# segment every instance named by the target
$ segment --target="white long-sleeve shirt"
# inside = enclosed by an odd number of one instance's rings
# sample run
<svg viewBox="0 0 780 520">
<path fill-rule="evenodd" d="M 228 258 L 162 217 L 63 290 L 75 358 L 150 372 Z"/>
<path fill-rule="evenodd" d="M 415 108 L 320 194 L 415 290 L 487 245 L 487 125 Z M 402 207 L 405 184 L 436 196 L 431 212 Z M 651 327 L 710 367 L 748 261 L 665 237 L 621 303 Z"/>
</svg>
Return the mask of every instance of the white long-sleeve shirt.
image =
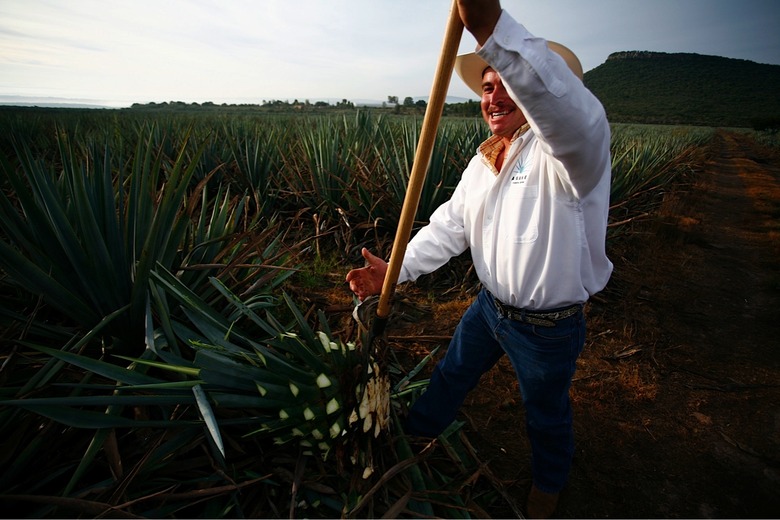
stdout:
<svg viewBox="0 0 780 520">
<path fill-rule="evenodd" d="M 477 53 L 498 72 L 511 97 L 526 116 L 531 128 L 514 141 L 507 152 L 500 172 L 496 175 L 481 151 L 469 163 L 451 198 L 434 212 L 428 225 L 421 229 L 408 244 L 398 282 L 412 281 L 438 268 L 470 247 L 476 273 L 484 287 L 504 303 L 515 307 L 539 310 L 586 302 L 589 296 L 605 288 L 613 267 L 606 255 L 605 242 L 610 191 L 610 130 L 602 105 L 570 70 L 560 56 L 549 50 L 544 39 L 535 37 L 503 11 L 491 37 Z"/>
</svg>

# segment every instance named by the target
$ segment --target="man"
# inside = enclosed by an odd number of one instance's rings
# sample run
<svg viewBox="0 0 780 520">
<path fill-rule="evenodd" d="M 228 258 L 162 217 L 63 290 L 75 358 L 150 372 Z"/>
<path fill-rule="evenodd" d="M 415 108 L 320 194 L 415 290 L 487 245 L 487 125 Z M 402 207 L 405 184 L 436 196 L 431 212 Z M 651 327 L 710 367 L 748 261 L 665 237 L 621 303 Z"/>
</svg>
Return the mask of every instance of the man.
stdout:
<svg viewBox="0 0 780 520">
<path fill-rule="evenodd" d="M 477 385 L 479 378 L 506 353 L 515 368 L 526 412 L 526 428 L 532 450 L 533 483 L 526 507 L 529 517 L 551 517 L 570 470 L 574 446 L 569 390 L 577 359 L 584 345 L 585 325 L 582 308 L 588 297 L 604 288 L 613 268 L 604 251 L 610 187 L 610 129 L 601 103 L 583 86 L 581 64 L 567 48 L 533 36 L 502 9 L 498 0 L 458 0 L 459 15 L 478 43 L 477 53 L 458 57 L 455 68 L 462 80 L 481 97 L 481 112 L 493 135 L 482 144 L 467 167 L 450 200 L 439 207 L 408 245 L 398 282 L 413 281 L 470 248 L 474 266 L 483 287 L 457 327 L 445 357 L 434 368 L 429 387 L 411 409 L 405 427 L 410 434 L 434 437 L 443 431 L 455 417 L 468 392 Z M 380 292 L 387 267 L 386 262 L 363 249 L 368 266 L 348 272 L 349 286 L 360 299 Z"/>
</svg>

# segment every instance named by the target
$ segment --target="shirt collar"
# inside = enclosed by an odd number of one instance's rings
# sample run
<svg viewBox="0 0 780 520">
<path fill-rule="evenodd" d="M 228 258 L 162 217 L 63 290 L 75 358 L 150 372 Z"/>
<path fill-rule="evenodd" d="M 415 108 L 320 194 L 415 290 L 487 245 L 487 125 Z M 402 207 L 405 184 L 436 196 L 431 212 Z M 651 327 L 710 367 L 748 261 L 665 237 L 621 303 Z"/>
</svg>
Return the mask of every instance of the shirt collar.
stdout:
<svg viewBox="0 0 780 520">
<path fill-rule="evenodd" d="M 479 151 L 483 158 L 483 162 L 487 164 L 496 176 L 499 173 L 496 167 L 496 161 L 500 153 L 504 148 L 503 140 L 500 136 L 492 135 L 480 144 Z M 525 123 L 512 135 L 511 142 L 513 143 L 520 137 L 528 131 L 530 127 L 529 123 Z"/>
</svg>

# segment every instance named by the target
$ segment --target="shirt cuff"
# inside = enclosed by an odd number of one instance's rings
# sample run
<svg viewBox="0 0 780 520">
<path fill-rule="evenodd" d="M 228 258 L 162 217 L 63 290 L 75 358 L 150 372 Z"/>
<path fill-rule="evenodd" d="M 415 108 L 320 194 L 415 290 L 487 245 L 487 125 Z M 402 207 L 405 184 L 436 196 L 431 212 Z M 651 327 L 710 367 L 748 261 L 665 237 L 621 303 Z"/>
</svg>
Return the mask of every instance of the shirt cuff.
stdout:
<svg viewBox="0 0 780 520">
<path fill-rule="evenodd" d="M 502 73 L 522 75 L 516 79 L 525 78 L 515 85 L 525 92 L 533 92 L 548 91 L 556 97 L 562 96 L 566 90 L 566 83 L 562 80 L 560 66 L 567 67 L 561 58 L 557 64 L 558 57 L 547 46 L 547 41 L 530 33 L 523 25 L 513 19 L 509 13 L 503 10 L 492 34 L 485 43 L 476 53 L 503 77 Z"/>
</svg>

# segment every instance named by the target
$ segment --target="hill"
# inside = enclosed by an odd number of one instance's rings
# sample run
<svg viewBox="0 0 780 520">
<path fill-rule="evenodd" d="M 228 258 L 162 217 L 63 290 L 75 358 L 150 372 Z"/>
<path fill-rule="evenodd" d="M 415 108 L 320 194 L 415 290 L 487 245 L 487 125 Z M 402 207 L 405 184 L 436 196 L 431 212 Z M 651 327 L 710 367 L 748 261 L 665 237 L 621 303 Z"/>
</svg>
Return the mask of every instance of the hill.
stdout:
<svg viewBox="0 0 780 520">
<path fill-rule="evenodd" d="M 687 124 L 713 126 L 753 127 L 772 123 L 776 126 L 780 118 L 780 65 L 759 64 L 752 61 L 687 53 L 667 53 L 640 51 L 612 53 L 603 64 L 585 73 L 584 82 L 603 103 L 612 122 L 669 124 Z"/>
</svg>

